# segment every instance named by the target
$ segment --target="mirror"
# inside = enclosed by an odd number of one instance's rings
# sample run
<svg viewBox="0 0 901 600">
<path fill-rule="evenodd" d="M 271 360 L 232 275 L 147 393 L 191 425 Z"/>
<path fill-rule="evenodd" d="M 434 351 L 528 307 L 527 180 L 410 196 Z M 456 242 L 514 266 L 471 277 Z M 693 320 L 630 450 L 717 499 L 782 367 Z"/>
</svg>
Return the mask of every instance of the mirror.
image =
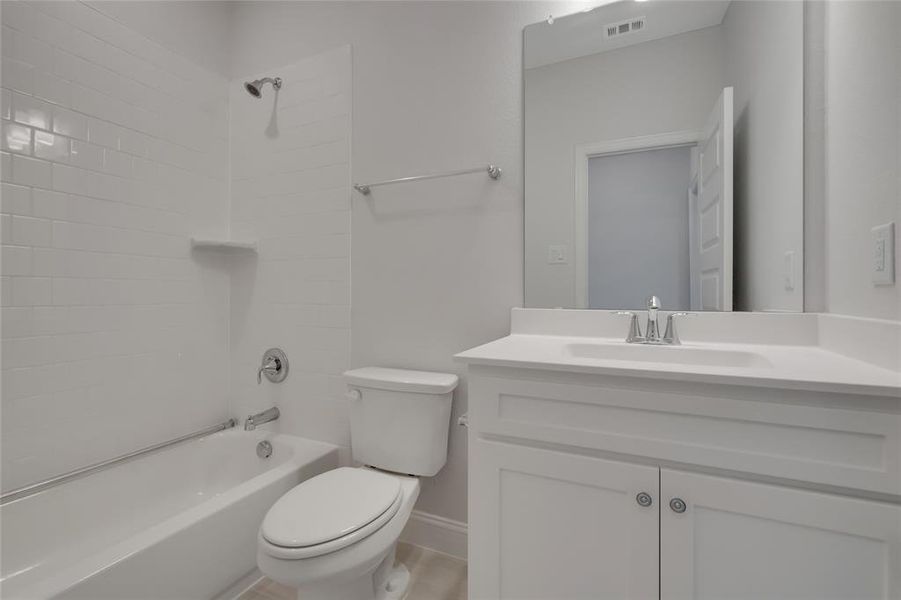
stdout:
<svg viewBox="0 0 901 600">
<path fill-rule="evenodd" d="M 660 296 L 665 310 L 803 310 L 804 52 L 804 10 L 802 2 L 627 0 L 530 25 L 524 31 L 525 227 L 525 305 L 531 307 L 642 309 L 649 295 Z"/>
</svg>

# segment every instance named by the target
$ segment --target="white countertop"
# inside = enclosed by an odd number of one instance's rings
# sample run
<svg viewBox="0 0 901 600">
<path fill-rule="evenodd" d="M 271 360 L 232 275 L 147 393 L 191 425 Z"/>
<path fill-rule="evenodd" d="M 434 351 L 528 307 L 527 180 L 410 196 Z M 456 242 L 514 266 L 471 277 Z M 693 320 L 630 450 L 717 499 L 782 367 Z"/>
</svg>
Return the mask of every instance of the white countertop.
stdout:
<svg viewBox="0 0 901 600">
<path fill-rule="evenodd" d="M 766 387 L 786 389 L 901 397 L 901 372 L 860 360 L 814 345 L 716 343 L 683 341 L 682 346 L 650 347 L 649 359 L 634 360 L 641 350 L 633 349 L 637 345 L 624 343 L 623 338 L 545 335 L 514 333 L 508 336 L 457 354 L 455 359 L 468 364 L 537 369 L 694 382 Z M 747 366 L 729 366 L 710 364 L 703 357 L 696 361 L 690 355 L 691 349 L 707 353 L 722 351 L 723 355 L 750 359 Z M 690 359 L 680 362 L 652 360 L 665 352 L 676 353 L 687 351 Z M 595 345 L 602 350 L 600 357 L 574 355 L 573 348 L 584 348 L 589 354 Z M 626 357 L 615 356 L 621 350 Z"/>
</svg>

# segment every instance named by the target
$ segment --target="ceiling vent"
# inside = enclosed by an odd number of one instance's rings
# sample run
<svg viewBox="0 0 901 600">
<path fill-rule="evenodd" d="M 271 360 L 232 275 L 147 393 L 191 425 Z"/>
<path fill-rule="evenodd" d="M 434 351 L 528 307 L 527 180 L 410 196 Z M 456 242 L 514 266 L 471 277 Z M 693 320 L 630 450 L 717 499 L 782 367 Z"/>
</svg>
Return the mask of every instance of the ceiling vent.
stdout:
<svg viewBox="0 0 901 600">
<path fill-rule="evenodd" d="M 646 16 L 632 18 L 624 21 L 609 24 L 605 26 L 605 38 L 608 39 L 644 30 L 646 26 Z"/>
</svg>

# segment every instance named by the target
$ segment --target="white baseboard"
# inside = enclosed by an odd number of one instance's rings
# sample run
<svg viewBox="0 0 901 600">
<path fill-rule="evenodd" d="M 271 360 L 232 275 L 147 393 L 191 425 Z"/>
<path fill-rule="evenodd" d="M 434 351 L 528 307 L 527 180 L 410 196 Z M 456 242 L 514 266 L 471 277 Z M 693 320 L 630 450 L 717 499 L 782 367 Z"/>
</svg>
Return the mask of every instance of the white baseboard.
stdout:
<svg viewBox="0 0 901 600">
<path fill-rule="evenodd" d="M 414 510 L 400 538 L 401 541 L 440 552 L 463 559 L 467 559 L 467 546 L 468 528 L 467 524 L 428 513 Z"/>
<path fill-rule="evenodd" d="M 263 574 L 256 568 L 255 568 L 237 580 L 226 589 L 215 596 L 213 600 L 237 600 L 243 593 L 247 591 L 264 578 Z"/>
</svg>

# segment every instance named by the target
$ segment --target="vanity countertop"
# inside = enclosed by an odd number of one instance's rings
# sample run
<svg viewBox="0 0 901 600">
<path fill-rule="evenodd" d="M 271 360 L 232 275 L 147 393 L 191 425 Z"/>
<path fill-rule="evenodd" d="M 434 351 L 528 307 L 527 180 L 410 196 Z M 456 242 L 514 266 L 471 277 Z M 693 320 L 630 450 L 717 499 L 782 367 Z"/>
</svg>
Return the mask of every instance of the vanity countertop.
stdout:
<svg viewBox="0 0 901 600">
<path fill-rule="evenodd" d="M 811 391 L 873 395 L 901 398 L 901 372 L 872 364 L 813 345 L 714 343 L 710 342 L 696 343 L 685 341 L 679 346 L 645 346 L 626 343 L 620 338 L 546 335 L 515 333 L 508 336 L 457 354 L 456 359 L 466 364 L 536 369 L 681 381 L 765 387 Z"/>
</svg>

